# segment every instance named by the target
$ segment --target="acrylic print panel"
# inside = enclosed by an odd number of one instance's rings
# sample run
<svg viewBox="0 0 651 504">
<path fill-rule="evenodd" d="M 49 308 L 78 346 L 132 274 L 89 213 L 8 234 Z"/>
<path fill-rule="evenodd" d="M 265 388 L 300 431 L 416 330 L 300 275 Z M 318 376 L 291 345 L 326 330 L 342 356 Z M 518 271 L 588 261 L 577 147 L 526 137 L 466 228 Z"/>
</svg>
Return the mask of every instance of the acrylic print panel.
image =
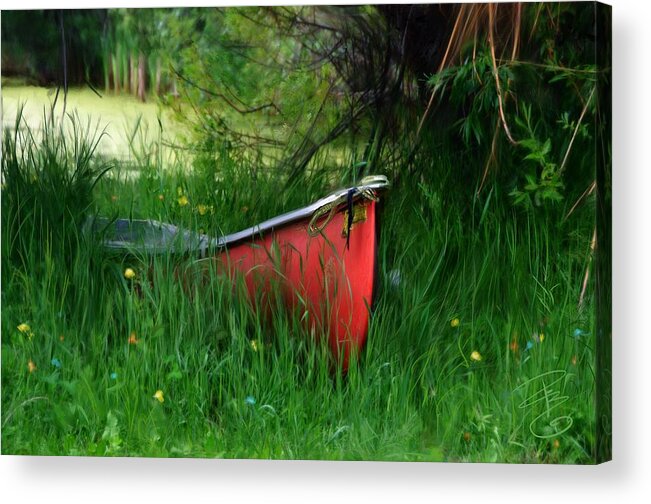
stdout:
<svg viewBox="0 0 651 504">
<path fill-rule="evenodd" d="M 2 454 L 589 464 L 610 460 L 611 237 L 610 7 L 594 2 L 569 3 L 465 4 L 3 11 L 2 16 Z"/>
</svg>

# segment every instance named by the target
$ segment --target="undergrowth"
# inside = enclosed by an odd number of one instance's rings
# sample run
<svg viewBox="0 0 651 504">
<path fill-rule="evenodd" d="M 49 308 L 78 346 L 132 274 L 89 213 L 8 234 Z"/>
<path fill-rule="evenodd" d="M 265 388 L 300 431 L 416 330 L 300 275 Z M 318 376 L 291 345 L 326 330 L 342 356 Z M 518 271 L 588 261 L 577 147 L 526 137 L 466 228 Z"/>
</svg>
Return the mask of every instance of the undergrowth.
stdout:
<svg viewBox="0 0 651 504">
<path fill-rule="evenodd" d="M 233 232 L 275 215 L 307 204 L 328 193 L 334 180 L 318 165 L 288 189 L 277 174 L 264 172 L 222 151 L 165 167 L 154 157 L 136 159 L 139 165 L 118 164 L 106 174 L 107 163 L 93 155 L 96 137 L 79 134 L 71 144 L 58 135 L 54 124 L 42 140 L 17 126 L 17 133 L 5 130 L 2 157 L 2 450 L 3 454 L 169 456 L 242 458 L 586 463 L 592 461 L 595 444 L 594 393 L 594 321 L 590 289 L 579 307 L 583 279 L 590 264 L 590 240 L 594 224 L 588 204 L 562 223 L 557 216 L 568 209 L 526 211 L 510 206 L 497 187 L 484 189 L 469 205 L 446 195 L 443 180 L 405 177 L 383 196 L 379 249 L 379 286 L 366 348 L 346 375 L 334 372 L 326 344 L 314 341 L 294 315 L 277 306 L 269 320 L 261 318 L 231 284 L 217 274 L 188 291 L 174 274 L 189 261 L 168 255 L 149 257 L 109 255 L 80 230 L 88 215 L 153 218 L 214 235 Z M 456 161 L 452 147 L 417 159 L 425 173 L 453 172 Z M 128 267 L 136 273 L 132 280 L 123 275 Z"/>
</svg>

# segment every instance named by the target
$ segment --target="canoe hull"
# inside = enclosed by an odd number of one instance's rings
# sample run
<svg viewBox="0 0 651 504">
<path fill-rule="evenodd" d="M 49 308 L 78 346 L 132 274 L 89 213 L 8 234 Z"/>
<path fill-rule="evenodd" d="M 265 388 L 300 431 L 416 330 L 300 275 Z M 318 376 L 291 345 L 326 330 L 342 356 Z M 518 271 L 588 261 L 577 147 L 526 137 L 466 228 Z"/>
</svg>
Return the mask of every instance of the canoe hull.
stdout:
<svg viewBox="0 0 651 504">
<path fill-rule="evenodd" d="M 233 277 L 240 275 L 244 279 L 249 295 L 260 307 L 261 301 L 278 285 L 286 307 L 299 316 L 313 334 L 328 336 L 329 345 L 334 355 L 346 369 L 352 355 L 356 355 L 363 347 L 367 336 L 375 282 L 377 242 L 376 229 L 377 202 L 370 200 L 362 200 L 355 203 L 351 219 L 346 209 L 341 209 L 332 215 L 325 215 L 314 223 L 311 232 L 309 219 L 292 223 L 251 241 L 231 246 L 216 256 L 219 270 L 226 271 Z"/>
<path fill-rule="evenodd" d="M 366 341 L 375 283 L 377 244 L 376 229 L 379 194 L 391 185 L 385 175 L 370 175 L 360 180 L 358 185 L 336 190 L 305 207 L 279 215 L 254 226 L 225 236 L 212 237 L 179 228 L 171 224 L 148 219 L 112 219 L 96 216 L 88 219 L 83 228 L 84 233 L 98 237 L 108 253 L 121 255 L 148 256 L 162 255 L 196 259 L 174 267 L 174 275 L 191 295 L 215 273 L 228 275 L 235 286 L 242 278 L 254 307 L 259 311 L 267 311 L 276 304 L 278 293 L 289 310 L 298 317 L 310 333 L 327 338 L 335 358 L 347 369 L 350 358 L 362 349 Z"/>
</svg>

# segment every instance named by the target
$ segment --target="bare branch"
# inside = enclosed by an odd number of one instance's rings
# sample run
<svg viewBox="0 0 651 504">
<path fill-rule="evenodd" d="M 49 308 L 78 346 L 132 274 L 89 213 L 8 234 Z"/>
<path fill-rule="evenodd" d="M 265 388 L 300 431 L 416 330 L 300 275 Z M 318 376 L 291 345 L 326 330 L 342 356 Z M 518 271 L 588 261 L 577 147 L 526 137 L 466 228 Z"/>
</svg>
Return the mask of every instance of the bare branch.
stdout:
<svg viewBox="0 0 651 504">
<path fill-rule="evenodd" d="M 192 81 L 180 73 L 176 68 L 172 67 L 173 73 L 179 78 L 188 84 L 205 93 L 216 98 L 218 98 L 224 101 L 234 110 L 243 115 L 258 112 L 268 108 L 272 108 L 279 112 L 280 112 L 279 108 L 272 102 L 257 106 L 252 106 L 244 108 L 240 108 L 227 97 L 224 94 L 207 89 Z M 244 103 L 240 99 L 239 102 Z"/>
</svg>

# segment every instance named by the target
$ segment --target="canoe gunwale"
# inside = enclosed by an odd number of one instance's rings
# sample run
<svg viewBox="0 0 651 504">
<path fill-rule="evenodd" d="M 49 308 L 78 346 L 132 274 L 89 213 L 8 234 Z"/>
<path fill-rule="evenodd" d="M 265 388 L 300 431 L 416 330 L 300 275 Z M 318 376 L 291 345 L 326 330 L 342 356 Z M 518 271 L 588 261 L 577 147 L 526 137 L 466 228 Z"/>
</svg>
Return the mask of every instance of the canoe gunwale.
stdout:
<svg viewBox="0 0 651 504">
<path fill-rule="evenodd" d="M 337 206 L 337 212 L 346 205 L 345 198 L 349 191 L 354 190 L 353 201 L 355 202 L 364 197 L 365 192 L 385 189 L 389 187 L 389 182 L 385 176 L 370 176 L 361 180 L 359 185 L 337 190 L 309 205 L 280 215 L 238 232 L 216 238 L 210 239 L 210 246 L 217 249 L 227 247 L 245 240 L 257 238 L 280 227 L 310 218 L 320 209 L 341 201 Z"/>
<path fill-rule="evenodd" d="M 250 227 L 234 233 L 214 238 L 204 234 L 193 233 L 171 224 L 151 219 L 135 219 L 127 221 L 131 225 L 140 225 L 165 232 L 170 236 L 183 237 L 177 251 L 175 244 L 168 246 L 161 246 L 122 240 L 103 240 L 102 245 L 106 249 L 118 252 L 126 252 L 131 251 L 149 254 L 154 254 L 170 252 L 175 253 L 198 253 L 202 259 L 214 251 L 219 251 L 246 241 L 252 241 L 259 238 L 268 233 L 293 223 L 310 219 L 321 209 L 331 206 L 336 208 L 335 212 L 342 211 L 346 206 L 347 195 L 352 191 L 353 203 L 367 197 L 368 193 L 383 190 L 390 186 L 386 177 L 376 175 L 363 178 L 358 185 L 337 190 L 307 206 L 277 216 Z M 94 232 L 104 230 L 113 224 L 122 223 L 125 219 L 113 220 L 97 216 L 88 220 L 84 227 L 87 232 Z"/>
</svg>

